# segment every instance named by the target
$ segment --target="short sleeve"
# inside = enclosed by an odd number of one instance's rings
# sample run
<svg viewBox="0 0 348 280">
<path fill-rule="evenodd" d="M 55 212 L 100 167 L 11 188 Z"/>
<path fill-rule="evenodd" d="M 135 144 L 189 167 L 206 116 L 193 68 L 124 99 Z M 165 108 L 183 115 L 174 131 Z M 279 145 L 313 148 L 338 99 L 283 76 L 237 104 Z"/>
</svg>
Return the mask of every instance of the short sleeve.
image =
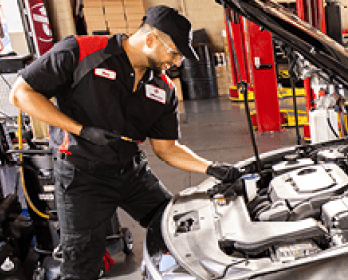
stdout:
<svg viewBox="0 0 348 280">
<path fill-rule="evenodd" d="M 69 36 L 55 44 L 53 48 L 19 72 L 23 78 L 33 89 L 49 98 L 53 96 L 58 92 L 68 85 L 72 84 L 73 73 L 78 61 L 79 51 L 77 42 L 74 36 Z"/>
</svg>

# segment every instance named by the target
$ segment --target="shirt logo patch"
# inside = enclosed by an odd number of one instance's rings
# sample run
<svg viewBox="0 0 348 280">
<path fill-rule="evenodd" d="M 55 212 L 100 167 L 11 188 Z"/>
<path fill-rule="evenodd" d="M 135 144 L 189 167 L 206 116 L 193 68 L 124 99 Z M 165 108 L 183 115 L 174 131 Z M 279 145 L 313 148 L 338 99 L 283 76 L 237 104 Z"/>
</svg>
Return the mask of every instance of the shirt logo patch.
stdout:
<svg viewBox="0 0 348 280">
<path fill-rule="evenodd" d="M 154 100 L 163 104 L 167 103 L 166 102 L 166 94 L 165 90 L 162 89 L 152 85 L 148 84 L 146 84 L 145 87 L 145 93 L 147 98 Z"/>
<path fill-rule="evenodd" d="M 95 68 L 94 70 L 94 74 L 97 76 L 105 78 L 112 80 L 116 80 L 116 75 L 117 75 L 115 71 L 103 68 Z"/>
</svg>

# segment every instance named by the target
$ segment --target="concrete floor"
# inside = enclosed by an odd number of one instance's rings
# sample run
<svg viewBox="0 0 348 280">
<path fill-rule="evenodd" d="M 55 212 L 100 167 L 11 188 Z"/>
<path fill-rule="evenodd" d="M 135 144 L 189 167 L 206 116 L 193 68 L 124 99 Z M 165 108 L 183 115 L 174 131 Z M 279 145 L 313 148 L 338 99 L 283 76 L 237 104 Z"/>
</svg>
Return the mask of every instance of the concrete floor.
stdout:
<svg viewBox="0 0 348 280">
<path fill-rule="evenodd" d="M 250 139 L 244 106 L 245 103 L 231 102 L 227 95 L 215 99 L 199 100 L 186 100 L 180 103 L 180 109 L 182 138 L 180 142 L 186 145 L 201 156 L 213 161 L 221 161 L 233 164 L 239 161 L 253 156 L 253 150 Z M 134 253 L 127 256 L 123 253 L 113 254 L 111 248 L 111 253 L 116 263 L 104 279 L 117 279 L 128 280 L 141 279 L 141 273 L 140 268 L 142 257 L 142 245 L 145 234 L 145 230 L 143 229 L 124 212 L 119 211 L 119 216 L 123 227 L 128 227 L 132 233 L 134 241 Z M 208 177 L 205 175 L 192 173 L 176 169 L 159 160 L 154 154 L 148 142 L 145 142 L 142 147 L 148 154 L 150 165 L 154 171 L 172 193 L 176 193 L 190 186 L 196 185 Z M 287 128 L 279 132 L 261 134 L 256 132 L 256 140 L 258 144 L 259 153 L 265 152 L 287 146 L 296 145 L 296 134 L 294 128 Z M 291 107 L 291 100 L 280 100 L 281 108 Z M 303 98 L 298 98 L 301 104 L 305 104 Z M 11 277 L 6 279 L 16 280 L 25 278 L 15 278 Z M 255 103 L 251 102 L 251 108 Z"/>
</svg>

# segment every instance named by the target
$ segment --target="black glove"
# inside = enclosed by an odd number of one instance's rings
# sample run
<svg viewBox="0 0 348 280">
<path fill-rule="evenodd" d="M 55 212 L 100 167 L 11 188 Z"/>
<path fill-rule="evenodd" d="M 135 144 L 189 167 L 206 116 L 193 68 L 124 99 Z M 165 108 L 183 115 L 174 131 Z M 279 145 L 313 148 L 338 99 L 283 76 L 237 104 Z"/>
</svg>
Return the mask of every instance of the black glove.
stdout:
<svg viewBox="0 0 348 280">
<path fill-rule="evenodd" d="M 90 127 L 86 126 L 85 128 L 84 126 L 80 132 L 79 136 L 95 144 L 100 145 L 107 145 L 112 142 L 114 142 L 120 139 L 120 135 L 116 132 L 110 132 L 100 128 L 94 127 Z"/>
<path fill-rule="evenodd" d="M 226 198 L 236 197 L 237 193 L 235 192 L 233 184 L 229 183 L 220 183 L 213 186 L 213 187 L 207 190 L 207 193 L 211 199 L 212 198 L 217 194 L 220 194 L 224 196 Z"/>
<path fill-rule="evenodd" d="M 220 180 L 225 183 L 233 183 L 242 176 L 242 175 L 238 168 L 232 166 L 224 163 L 219 163 L 215 162 L 217 163 L 211 164 L 207 169 L 205 174 L 210 175 Z"/>
</svg>

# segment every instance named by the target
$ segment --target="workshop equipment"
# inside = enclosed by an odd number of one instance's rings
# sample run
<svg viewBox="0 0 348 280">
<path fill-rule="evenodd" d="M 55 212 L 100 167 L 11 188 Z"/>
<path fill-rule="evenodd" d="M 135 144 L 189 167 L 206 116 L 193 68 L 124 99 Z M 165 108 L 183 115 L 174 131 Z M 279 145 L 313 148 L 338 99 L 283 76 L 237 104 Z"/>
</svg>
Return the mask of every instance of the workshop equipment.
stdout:
<svg viewBox="0 0 348 280">
<path fill-rule="evenodd" d="M 27 133 L 28 127 L 22 128 L 22 114 L 19 110 L 17 139 L 10 138 L 3 123 L 0 124 L 0 165 L 17 165 L 21 172 L 23 193 L 26 199 L 28 218 L 21 214 L 24 210 L 18 200 L 16 188 L 4 198 L 0 190 L 0 275 L 10 276 L 16 274 L 24 261 L 31 247 L 38 257 L 32 280 L 50 280 L 58 274 L 61 257 L 59 242 L 59 223 L 57 218 L 54 191 L 53 164 L 52 150 L 48 146 L 48 142 L 43 140 L 34 140 L 31 133 Z M 117 212 L 115 212 L 110 222 L 107 239 L 108 248 L 114 253 L 123 252 L 127 254 L 131 254 L 134 246 L 132 235 L 128 228 L 122 228 L 118 219 Z M 106 248 L 104 259 L 105 266 L 100 269 L 101 276 L 113 266 L 113 261 Z M 11 149 L 15 140 L 18 144 L 18 149 Z M 131 139 L 123 139 L 127 141 L 136 141 Z"/>
<path fill-rule="evenodd" d="M 34 250 L 39 256 L 33 275 L 33 280 L 51 280 L 58 275 L 60 262 L 62 261 L 61 250 L 59 243 L 59 223 L 57 215 L 54 191 L 53 163 L 54 157 L 52 150 L 48 145 L 48 141 L 33 140 L 30 133 L 25 133 L 25 139 L 21 139 L 23 135 L 22 120 L 22 113 L 19 109 L 18 116 L 18 150 L 9 150 L 6 154 L 20 154 L 20 168 L 22 180 L 23 193 L 29 206 L 28 212 L 33 223 L 35 241 Z M 111 219 L 107 234 L 107 239 L 109 246 L 112 246 L 114 252 L 117 253 L 122 251 L 126 254 L 132 253 L 133 247 L 133 240 L 132 235 L 128 228 L 122 228 L 118 219 L 117 212 L 115 212 Z M 105 266 L 100 268 L 100 276 L 102 276 L 110 269 L 113 264 L 107 249 L 104 256 L 104 262 Z M 119 137 L 125 141 L 137 141 L 132 139 L 121 136 Z M 28 144 L 28 149 L 23 149 L 23 140 Z"/>
<path fill-rule="evenodd" d="M 205 99 L 218 97 L 218 90 L 216 73 L 215 66 L 215 61 L 212 50 L 212 46 L 204 29 L 193 31 L 192 45 L 200 60 L 186 58 L 182 63 L 181 80 L 183 94 L 185 99 Z"/>
<path fill-rule="evenodd" d="M 22 208 L 20 202 L 19 202 L 16 190 L 11 194 L 4 196 L 0 184 L 0 279 L 2 275 L 12 275 L 18 271 L 22 262 L 25 260 L 29 251 L 31 242 L 33 235 L 33 226 L 31 220 L 22 215 L 21 216 Z M 5 131 L 4 122 L 0 123 L 0 165 L 3 166 L 11 163 L 13 159 L 11 155 L 6 154 L 10 147 L 8 136 Z"/>
<path fill-rule="evenodd" d="M 282 130 L 280 115 L 278 98 L 277 81 L 275 66 L 275 62 L 272 38 L 271 34 L 252 22 L 233 12 L 226 8 L 225 16 L 226 30 L 230 30 L 227 34 L 233 83 L 236 87 L 241 81 L 246 82 L 248 92 L 252 91 L 255 99 L 255 104 L 257 112 L 257 117 L 258 131 L 262 133 Z M 232 91 L 235 97 L 239 96 L 238 90 Z M 248 101 L 251 97 L 249 93 L 247 99 Z"/>
</svg>

